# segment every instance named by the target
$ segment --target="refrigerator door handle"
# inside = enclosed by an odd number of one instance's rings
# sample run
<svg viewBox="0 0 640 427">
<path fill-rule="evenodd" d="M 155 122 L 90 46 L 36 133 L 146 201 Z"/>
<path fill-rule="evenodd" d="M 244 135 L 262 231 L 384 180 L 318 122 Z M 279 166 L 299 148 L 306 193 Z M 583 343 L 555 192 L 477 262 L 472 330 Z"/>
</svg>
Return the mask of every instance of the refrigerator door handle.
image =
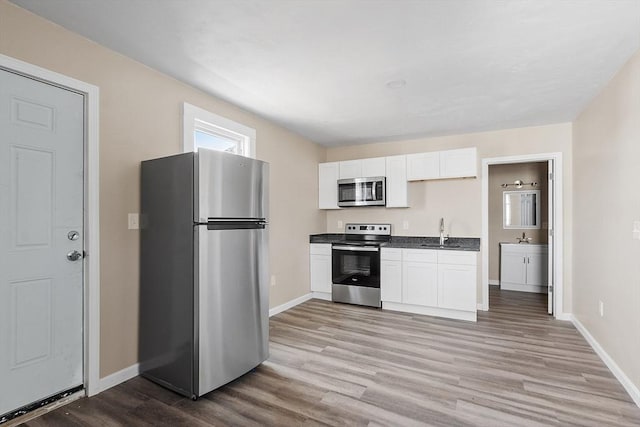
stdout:
<svg viewBox="0 0 640 427">
<path fill-rule="evenodd" d="M 224 220 L 222 221 L 211 221 L 206 224 L 208 230 L 221 230 L 244 229 L 265 229 L 267 224 L 266 220 Z"/>
</svg>

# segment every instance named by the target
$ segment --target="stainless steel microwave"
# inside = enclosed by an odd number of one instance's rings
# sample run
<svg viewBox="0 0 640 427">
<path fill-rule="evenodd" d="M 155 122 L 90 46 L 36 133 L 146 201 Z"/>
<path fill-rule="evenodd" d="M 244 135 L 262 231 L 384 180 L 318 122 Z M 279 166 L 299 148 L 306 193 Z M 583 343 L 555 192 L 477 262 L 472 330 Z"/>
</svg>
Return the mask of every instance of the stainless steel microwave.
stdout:
<svg viewBox="0 0 640 427">
<path fill-rule="evenodd" d="M 367 206 L 386 206 L 386 182 L 385 177 L 371 177 L 369 178 L 360 178 L 342 179 L 337 181 L 338 189 L 338 207 Z"/>
</svg>

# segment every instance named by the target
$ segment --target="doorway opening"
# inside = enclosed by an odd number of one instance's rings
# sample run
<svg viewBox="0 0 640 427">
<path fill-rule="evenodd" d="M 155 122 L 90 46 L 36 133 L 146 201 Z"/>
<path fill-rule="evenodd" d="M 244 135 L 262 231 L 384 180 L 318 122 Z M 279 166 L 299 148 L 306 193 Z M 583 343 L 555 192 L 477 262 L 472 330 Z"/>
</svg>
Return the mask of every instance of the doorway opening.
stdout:
<svg viewBox="0 0 640 427">
<path fill-rule="evenodd" d="M 496 164 L 489 165 L 488 213 L 489 229 L 489 303 L 500 300 L 501 304 L 516 304 L 529 311 L 552 312 L 553 308 L 548 306 L 548 279 L 549 263 L 548 252 L 549 208 L 548 161 Z"/>
<path fill-rule="evenodd" d="M 482 297 L 481 310 L 490 310 L 492 298 L 503 303 L 507 297 L 523 303 L 561 319 L 566 318 L 563 311 L 562 252 L 562 153 L 547 153 L 543 154 L 482 159 Z"/>
</svg>

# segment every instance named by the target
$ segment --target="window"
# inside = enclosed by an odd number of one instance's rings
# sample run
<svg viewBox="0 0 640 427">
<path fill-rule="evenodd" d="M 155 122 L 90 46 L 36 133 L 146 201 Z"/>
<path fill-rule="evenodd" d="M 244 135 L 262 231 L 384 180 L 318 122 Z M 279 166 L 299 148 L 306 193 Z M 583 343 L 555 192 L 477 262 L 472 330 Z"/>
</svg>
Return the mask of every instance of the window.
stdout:
<svg viewBox="0 0 640 427">
<path fill-rule="evenodd" d="M 221 116 L 212 113 L 184 102 L 183 115 L 183 143 L 185 152 L 196 151 L 199 147 L 218 150 L 248 157 L 255 157 L 255 148 L 256 130 Z"/>
</svg>

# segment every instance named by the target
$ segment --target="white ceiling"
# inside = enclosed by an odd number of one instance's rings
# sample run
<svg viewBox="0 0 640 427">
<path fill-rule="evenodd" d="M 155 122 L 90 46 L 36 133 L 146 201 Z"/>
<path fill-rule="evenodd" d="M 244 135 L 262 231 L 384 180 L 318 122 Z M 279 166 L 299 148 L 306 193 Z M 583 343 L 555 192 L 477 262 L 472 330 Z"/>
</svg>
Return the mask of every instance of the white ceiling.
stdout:
<svg viewBox="0 0 640 427">
<path fill-rule="evenodd" d="M 314 141 L 329 146 L 564 122 L 572 120 L 640 46 L 640 0 L 266 0 L 11 0 L 18 5 L 127 56 L 278 123 Z M 406 85 L 391 89 L 387 83 L 402 80 Z"/>
</svg>

